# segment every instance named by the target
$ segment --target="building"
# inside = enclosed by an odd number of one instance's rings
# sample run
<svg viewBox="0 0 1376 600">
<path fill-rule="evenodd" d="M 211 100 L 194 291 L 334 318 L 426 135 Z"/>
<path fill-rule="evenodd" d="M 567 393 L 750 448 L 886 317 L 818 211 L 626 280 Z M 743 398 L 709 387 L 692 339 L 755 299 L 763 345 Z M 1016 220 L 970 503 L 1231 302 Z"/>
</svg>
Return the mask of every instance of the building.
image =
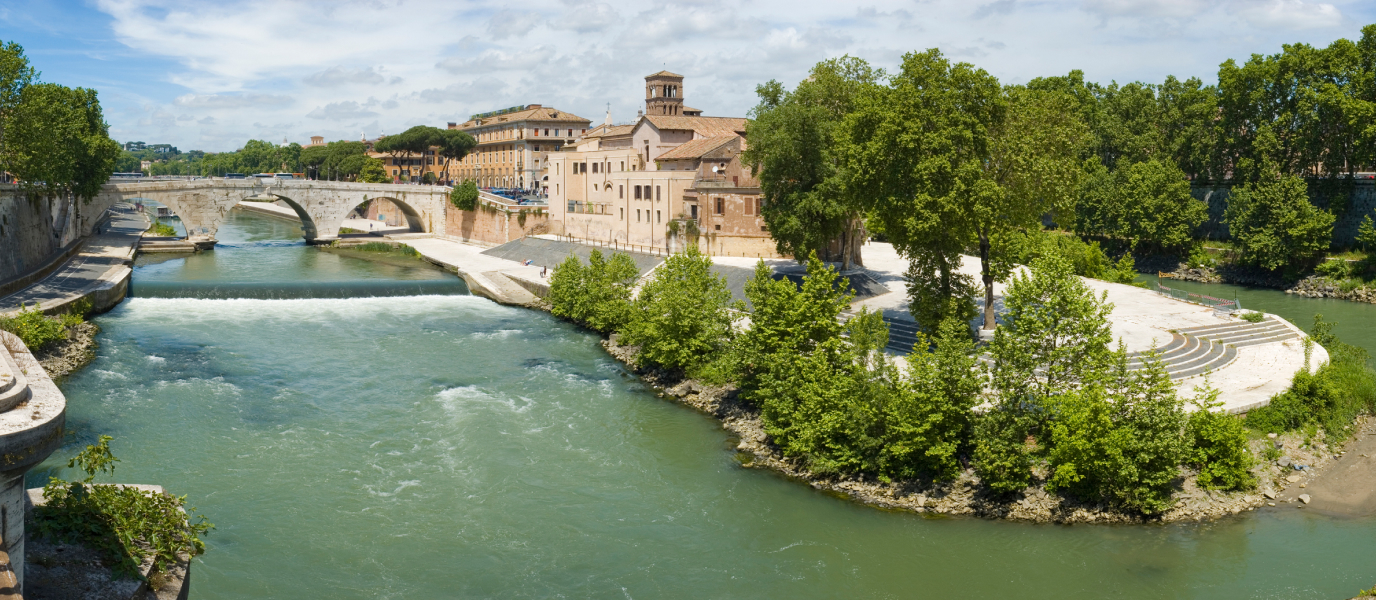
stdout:
<svg viewBox="0 0 1376 600">
<path fill-rule="evenodd" d="M 577 139 L 588 133 L 589 120 L 565 111 L 536 104 L 531 104 L 475 115 L 462 124 L 448 123 L 449 129 L 459 129 L 472 135 L 478 143 L 473 153 L 449 168 L 452 180 L 473 180 L 482 188 L 540 189 L 548 154 L 574 145 Z"/>
<path fill-rule="evenodd" d="M 776 257 L 775 245 L 759 213 L 763 205 L 758 182 L 739 159 L 746 147 L 744 118 L 704 117 L 700 111 L 683 105 L 683 76 L 663 71 L 646 77 L 646 111 L 631 125 L 614 125 L 610 118 L 578 140 L 573 150 L 548 154 L 549 225 L 551 232 L 591 240 L 676 251 L 692 240 L 709 253 L 742 256 Z"/>
</svg>

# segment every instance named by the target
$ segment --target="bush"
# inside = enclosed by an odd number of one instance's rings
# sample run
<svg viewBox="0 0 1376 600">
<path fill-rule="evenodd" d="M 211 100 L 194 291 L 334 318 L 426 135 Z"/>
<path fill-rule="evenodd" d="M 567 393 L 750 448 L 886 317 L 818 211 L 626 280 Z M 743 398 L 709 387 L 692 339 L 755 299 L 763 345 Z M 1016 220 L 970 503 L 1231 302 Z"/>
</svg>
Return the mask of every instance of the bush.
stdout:
<svg viewBox="0 0 1376 600">
<path fill-rule="evenodd" d="M 1198 243 L 1191 246 L 1187 261 L 1187 267 L 1191 269 L 1214 268 L 1217 264 L 1217 260 L 1205 249 L 1203 245 Z"/>
<path fill-rule="evenodd" d="M 1265 314 L 1257 311 L 1250 311 L 1240 314 L 1239 317 L 1243 320 L 1252 323 L 1261 323 L 1265 318 Z"/>
<path fill-rule="evenodd" d="M 600 332 L 607 333 L 617 330 L 624 326 L 630 314 L 632 288 L 640 273 L 635 263 L 627 254 L 616 252 L 608 262 L 599 250 L 593 250 L 589 258 L 589 265 L 585 268 L 576 256 L 570 255 L 551 274 L 549 299 L 552 314 L 578 323 Z"/>
<path fill-rule="evenodd" d="M 1346 439 L 1349 434 L 1347 427 L 1358 415 L 1376 413 L 1376 371 L 1367 364 L 1368 356 L 1365 350 L 1342 342 L 1330 331 L 1334 323 L 1326 322 L 1317 314 L 1306 345 L 1306 367 L 1295 374 L 1290 389 L 1272 398 L 1269 405 L 1248 412 L 1245 420 L 1246 426 L 1265 432 L 1279 433 L 1311 426 L 1323 428 L 1329 442 L 1336 443 Z M 1328 350 L 1331 360 L 1312 374 L 1308 368 L 1310 343 L 1318 343 Z"/>
<path fill-rule="evenodd" d="M 478 190 L 475 182 L 471 180 L 465 180 L 452 188 L 450 194 L 450 200 L 453 205 L 460 210 L 476 210 L 479 195 Z"/>
<path fill-rule="evenodd" d="M 53 342 L 67 338 L 66 325 L 61 317 L 50 317 L 46 315 L 36 306 L 30 307 L 21 306 L 20 311 L 12 316 L 0 317 L 0 330 L 5 330 L 19 337 L 30 350 L 36 351 Z M 76 323 L 80 324 L 80 318 L 78 314 Z"/>
<path fill-rule="evenodd" d="M 1250 471 L 1255 464 L 1255 458 L 1248 448 L 1248 442 L 1242 418 L 1212 409 L 1222 405 L 1217 399 L 1219 391 L 1206 384 L 1204 388 L 1196 388 L 1195 404 L 1197 409 L 1189 416 L 1186 427 L 1186 435 L 1189 441 L 1188 463 L 1198 470 L 1198 486 L 1207 489 L 1219 489 L 1240 490 L 1253 488 L 1257 481 Z"/>
<path fill-rule="evenodd" d="M 34 509 L 32 536 L 63 541 L 81 543 L 105 555 L 117 576 L 138 577 L 138 565 L 148 558 L 153 560 L 152 573 L 164 572 L 179 561 L 179 554 L 200 555 L 206 549 L 201 539 L 213 526 L 192 507 L 185 507 L 185 497 L 151 493 L 134 488 L 92 483 L 98 473 L 113 474 L 116 459 L 109 451 L 110 436 L 101 436 L 97 445 L 90 445 L 68 463 L 68 468 L 79 467 L 88 475 L 81 481 L 66 481 L 53 477 L 44 488 L 45 505 Z"/>
<path fill-rule="evenodd" d="M 1047 487 L 1051 490 L 1065 490 L 1085 499 L 1103 499 L 1119 507 L 1147 514 L 1160 513 L 1170 506 L 1173 482 L 1179 477 L 1179 468 L 1186 446 L 1182 432 L 1185 422 L 1183 410 L 1163 365 L 1158 360 L 1150 359 L 1139 370 L 1129 371 L 1126 352 L 1121 349 L 1113 354 L 1113 367 L 1101 374 L 1094 374 L 1082 386 L 1052 400 L 1047 459 L 1051 472 Z"/>
<path fill-rule="evenodd" d="M 174 227 L 160 222 L 155 222 L 152 227 L 154 234 L 160 237 L 177 237 L 177 233 Z"/>
<path fill-rule="evenodd" d="M 1314 270 L 1315 274 L 1334 280 L 1340 281 L 1352 277 L 1354 270 L 1352 264 L 1345 260 L 1339 259 L 1322 261 Z"/>
<path fill-rule="evenodd" d="M 695 369 L 726 349 L 733 335 L 733 310 L 743 310 L 743 306 L 731 300 L 731 294 L 723 277 L 711 273 L 711 258 L 700 253 L 696 246 L 690 246 L 686 252 L 672 255 L 654 271 L 654 275 L 644 284 L 634 305 L 633 316 L 622 331 L 626 344 L 640 347 L 639 358 L 650 365 L 691 374 Z"/>
<path fill-rule="evenodd" d="M 852 299 L 847 279 L 838 279 L 837 271 L 818 259 L 814 251 L 806 264 L 807 272 L 801 287 L 786 278 L 774 279 L 771 270 L 762 260 L 758 262 L 753 278 L 746 283 L 744 291 L 751 304 L 751 325 L 741 335 L 736 345 L 740 360 L 740 381 L 743 397 L 749 401 L 756 384 L 756 376 L 762 369 L 771 368 L 776 356 L 784 353 L 797 355 L 813 352 L 821 343 L 839 336 L 844 328 L 837 319 Z"/>
</svg>

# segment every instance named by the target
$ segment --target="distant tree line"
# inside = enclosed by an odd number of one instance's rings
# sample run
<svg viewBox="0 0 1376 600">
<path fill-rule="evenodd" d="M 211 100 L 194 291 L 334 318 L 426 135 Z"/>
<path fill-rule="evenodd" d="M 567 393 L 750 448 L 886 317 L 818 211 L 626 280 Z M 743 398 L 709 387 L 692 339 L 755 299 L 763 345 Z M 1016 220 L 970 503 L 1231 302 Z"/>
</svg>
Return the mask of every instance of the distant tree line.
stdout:
<svg viewBox="0 0 1376 600">
<path fill-rule="evenodd" d="M 7 181 L 17 182 L 28 190 L 50 196 L 73 195 L 87 201 L 94 197 L 113 171 L 121 148 L 109 135 L 95 90 L 42 82 L 18 44 L 0 42 L 0 169 Z"/>
</svg>

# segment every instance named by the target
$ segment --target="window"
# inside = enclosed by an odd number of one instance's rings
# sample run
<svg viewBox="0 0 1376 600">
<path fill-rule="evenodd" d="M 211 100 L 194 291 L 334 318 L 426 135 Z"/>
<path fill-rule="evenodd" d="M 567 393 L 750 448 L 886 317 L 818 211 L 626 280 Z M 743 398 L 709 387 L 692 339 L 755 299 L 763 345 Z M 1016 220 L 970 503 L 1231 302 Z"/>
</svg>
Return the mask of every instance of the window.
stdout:
<svg viewBox="0 0 1376 600">
<path fill-rule="evenodd" d="M 753 210 L 754 199 L 753 197 L 746 197 L 744 201 L 744 214 L 748 216 L 755 214 Z"/>
<path fill-rule="evenodd" d="M 593 163 L 592 168 L 593 166 L 593 173 L 598 173 L 599 171 L 599 164 L 597 163 Z"/>
<path fill-rule="evenodd" d="M 724 200 L 719 197 L 715 199 L 715 214 L 721 215 L 724 214 Z"/>
<path fill-rule="evenodd" d="M 572 213 L 577 212 L 577 203 L 574 201 L 567 201 L 567 212 Z"/>
<path fill-rule="evenodd" d="M 717 224 L 719 225 L 715 225 L 714 228 L 715 230 L 720 231 L 721 229 L 721 225 Z"/>
<path fill-rule="evenodd" d="M 660 201 L 661 197 L 660 190 L 661 192 L 661 187 L 659 186 L 655 186 L 655 201 Z"/>
<path fill-rule="evenodd" d="M 691 219 L 698 220 L 698 206 L 695 204 L 691 205 L 690 206 Z"/>
<path fill-rule="evenodd" d="M 637 185 L 635 186 L 634 187 L 634 198 L 638 200 L 641 199 L 641 186 Z"/>
<path fill-rule="evenodd" d="M 619 220 L 624 220 L 625 216 L 625 210 L 626 209 L 623 208 L 619 209 Z"/>
<path fill-rule="evenodd" d="M 625 171 L 625 161 L 621 161 L 620 165 L 620 169 L 621 171 Z"/>
<path fill-rule="evenodd" d="M 662 222 L 661 213 L 661 211 L 656 210 L 655 212 L 656 218 L 656 222 Z"/>
<path fill-rule="evenodd" d="M 551 135 L 550 134 L 550 131 L 547 127 L 544 131 L 544 135 L 547 136 Z"/>
<path fill-rule="evenodd" d="M 625 195 L 624 194 L 624 185 L 618 185 L 618 198 L 620 199 L 624 199 Z"/>
<path fill-rule="evenodd" d="M 637 209 L 636 213 L 637 217 L 637 222 L 641 222 L 641 210 Z"/>
</svg>

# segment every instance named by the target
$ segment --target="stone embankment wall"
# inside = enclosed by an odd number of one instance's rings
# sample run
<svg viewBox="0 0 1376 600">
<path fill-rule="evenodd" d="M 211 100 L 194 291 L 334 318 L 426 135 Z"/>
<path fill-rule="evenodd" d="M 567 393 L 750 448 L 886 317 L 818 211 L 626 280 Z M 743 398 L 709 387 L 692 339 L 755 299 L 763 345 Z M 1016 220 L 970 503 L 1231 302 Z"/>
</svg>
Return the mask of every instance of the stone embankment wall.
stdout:
<svg viewBox="0 0 1376 600">
<path fill-rule="evenodd" d="M 474 242 L 486 245 L 500 245 L 526 236 L 548 232 L 549 211 L 544 207 L 531 207 L 513 210 L 494 206 L 481 206 L 475 210 L 461 210 L 449 204 L 446 208 L 445 234 L 449 237 L 468 242 Z M 520 213 L 525 210 L 524 218 Z"/>
<path fill-rule="evenodd" d="M 1334 207 L 1334 201 L 1341 202 L 1345 194 L 1347 207 L 1334 225 L 1333 242 L 1342 248 L 1352 244 L 1361 221 L 1366 215 L 1376 220 L 1376 180 L 1361 180 L 1353 183 L 1349 192 L 1343 191 L 1343 186 L 1332 184 L 1332 191 L 1327 184 L 1310 180 L 1310 201 L 1320 208 L 1329 209 Z M 1208 209 L 1208 218 L 1200 228 L 1199 234 L 1210 239 L 1228 239 L 1228 229 L 1223 219 L 1232 186 L 1221 185 L 1217 186 L 1196 186 L 1191 189 L 1194 197 L 1206 202 Z"/>
<path fill-rule="evenodd" d="M 12 185 L 0 185 L 0 284 L 7 282 L 46 266 L 58 259 L 78 241 L 91 233 L 109 206 L 98 202 L 87 203 L 75 198 L 55 198 L 24 194 Z"/>
</svg>

